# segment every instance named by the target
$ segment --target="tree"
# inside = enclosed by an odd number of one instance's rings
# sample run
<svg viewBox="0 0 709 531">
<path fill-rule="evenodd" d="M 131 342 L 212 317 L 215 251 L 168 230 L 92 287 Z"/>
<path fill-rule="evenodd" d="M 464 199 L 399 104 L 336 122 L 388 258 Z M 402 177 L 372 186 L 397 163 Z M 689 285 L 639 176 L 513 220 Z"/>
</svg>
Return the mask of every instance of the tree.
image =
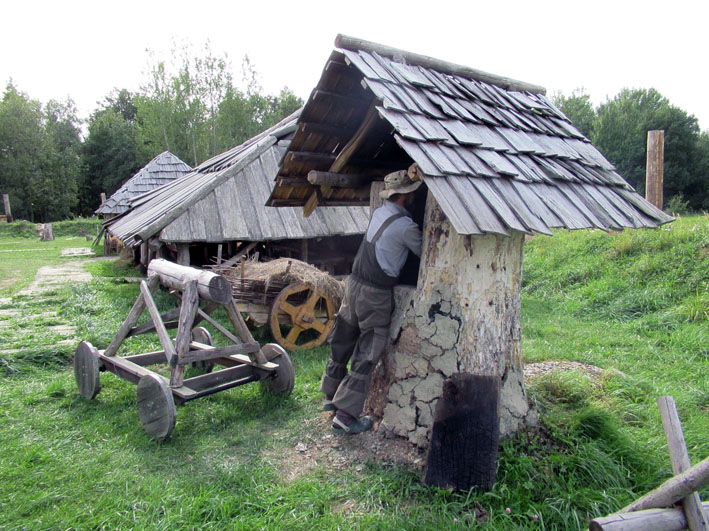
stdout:
<svg viewBox="0 0 709 531">
<path fill-rule="evenodd" d="M 582 133 L 588 138 L 590 137 L 593 125 L 596 118 L 596 113 L 590 101 L 590 96 L 585 92 L 584 88 L 573 90 L 572 95 L 567 97 L 560 93 L 555 94 L 553 98 L 554 103 L 572 122 L 579 130 Z"/>
<path fill-rule="evenodd" d="M 645 193 L 645 176 L 647 132 L 651 130 L 665 130 L 664 194 L 666 199 L 683 193 L 692 208 L 699 209 L 705 198 L 702 177 L 698 172 L 699 156 L 697 145 L 699 134 L 697 119 L 671 104 L 656 89 L 623 89 L 620 94 L 600 106 L 591 133 L 591 140 L 609 159 L 617 168 L 620 174 L 640 193 Z"/>
<path fill-rule="evenodd" d="M 43 217 L 45 221 L 65 219 L 75 213 L 78 202 L 78 183 L 80 178 L 81 154 L 80 121 L 77 116 L 75 104 L 70 98 L 63 102 L 51 100 L 47 103 L 45 111 L 45 128 L 48 139 L 48 144 L 45 155 L 46 172 L 43 180 L 44 188 L 36 202 L 43 210 Z"/>
<path fill-rule="evenodd" d="M 135 174 L 147 161 L 139 152 L 135 124 L 131 123 L 109 106 L 95 112 L 89 121 L 88 134 L 82 149 L 82 166 L 81 185 L 79 193 L 79 209 L 82 214 L 90 216 L 100 204 L 100 193 L 104 192 L 109 196 L 124 182 Z"/>
</svg>

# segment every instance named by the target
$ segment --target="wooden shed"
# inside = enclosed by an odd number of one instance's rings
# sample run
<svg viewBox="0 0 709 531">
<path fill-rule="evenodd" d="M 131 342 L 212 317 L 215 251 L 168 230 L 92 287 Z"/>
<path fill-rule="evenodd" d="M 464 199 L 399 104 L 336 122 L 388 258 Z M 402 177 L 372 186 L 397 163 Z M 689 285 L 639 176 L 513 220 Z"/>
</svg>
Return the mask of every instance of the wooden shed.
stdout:
<svg viewBox="0 0 709 531">
<path fill-rule="evenodd" d="M 131 200 L 187 174 L 192 171 L 191 167 L 169 151 L 164 151 L 154 158 L 110 196 L 94 213 L 101 216 L 105 219 L 109 219 L 129 210 Z"/>
<path fill-rule="evenodd" d="M 279 163 L 294 133 L 298 111 L 275 126 L 238 146 L 202 163 L 190 173 L 164 186 L 147 193 L 132 202 L 130 210 L 106 223 L 106 230 L 129 247 L 141 250 L 141 260 L 145 265 L 152 257 L 161 256 L 184 264 L 203 265 L 212 262 L 215 257 L 227 259 L 247 249 L 260 252 L 262 256 L 299 258 L 336 274 L 346 274 L 368 223 L 369 206 L 323 209 L 313 216 L 305 219 L 300 208 L 278 209 L 264 206 L 272 190 Z"/>
<path fill-rule="evenodd" d="M 429 445 L 435 410 L 445 382 L 461 372 L 497 376 L 500 384 L 499 433 L 505 437 L 536 416 L 528 405 L 522 373 L 520 303 L 524 237 L 537 233 L 550 235 L 553 228 L 613 230 L 656 227 L 673 219 L 634 192 L 615 169 L 546 96 L 543 88 L 424 56 L 340 35 L 319 81 L 300 115 L 296 132 L 281 165 L 269 204 L 276 206 L 303 206 L 306 214 L 317 215 L 317 206 L 365 205 L 376 202 L 384 174 L 416 164 L 424 183 L 414 217 L 421 222 L 424 234 L 422 259 L 415 288 L 396 287 L 396 308 L 390 331 L 390 344 L 381 369 L 375 373 L 368 401 L 369 412 L 382 422 L 378 427 L 421 446 Z"/>
</svg>

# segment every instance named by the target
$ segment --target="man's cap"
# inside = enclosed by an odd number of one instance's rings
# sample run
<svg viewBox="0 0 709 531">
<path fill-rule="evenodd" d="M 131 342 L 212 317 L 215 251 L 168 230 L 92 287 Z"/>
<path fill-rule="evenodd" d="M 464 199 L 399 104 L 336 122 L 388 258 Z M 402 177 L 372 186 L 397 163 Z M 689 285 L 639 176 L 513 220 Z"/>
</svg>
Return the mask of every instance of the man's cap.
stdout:
<svg viewBox="0 0 709 531">
<path fill-rule="evenodd" d="M 409 172 L 406 170 L 400 170 L 387 174 L 384 179 L 385 189 L 380 192 L 380 197 L 383 199 L 387 199 L 396 194 L 403 194 L 415 191 L 417 189 L 421 186 L 422 182 L 420 179 L 414 180 L 409 176 Z"/>
</svg>

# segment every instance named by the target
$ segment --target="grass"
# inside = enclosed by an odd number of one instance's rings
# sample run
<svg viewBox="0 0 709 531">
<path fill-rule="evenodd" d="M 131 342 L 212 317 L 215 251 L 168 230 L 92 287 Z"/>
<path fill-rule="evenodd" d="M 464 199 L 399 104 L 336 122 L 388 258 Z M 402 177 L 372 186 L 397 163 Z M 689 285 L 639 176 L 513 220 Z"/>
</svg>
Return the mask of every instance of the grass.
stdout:
<svg viewBox="0 0 709 531">
<path fill-rule="evenodd" d="M 102 392 L 92 402 L 79 397 L 70 363 L 76 342 L 85 339 L 104 349 L 137 296 L 137 285 L 122 281 L 137 272 L 108 260 L 87 264 L 95 278 L 90 283 L 70 286 L 33 299 L 15 296 L 41 265 L 58 262 L 64 241 L 47 242 L 52 250 L 11 253 L 16 280 L 0 292 L 13 300 L 0 303 L 0 310 L 17 310 L 21 313 L 0 322 L 0 494 L 0 529 L 96 528 L 339 529 L 462 529 L 479 525 L 486 529 L 586 529 L 590 518 L 611 513 L 660 483 L 672 473 L 655 398 L 670 393 L 676 399 L 693 463 L 709 456 L 709 364 L 706 311 L 708 230 L 706 217 L 680 219 L 668 229 L 611 234 L 594 232 L 558 233 L 552 238 L 538 237 L 526 242 L 523 299 L 523 351 L 527 362 L 551 360 L 581 361 L 608 369 L 599 380 L 577 372 L 553 372 L 537 378 L 527 390 L 541 417 L 540 429 L 521 433 L 501 445 L 497 485 L 489 492 L 454 493 L 421 485 L 420 476 L 404 468 L 368 462 L 335 470 L 321 463 L 284 480 L 299 442 L 312 443 L 317 437 L 318 382 L 328 353 L 325 347 L 292 354 L 297 384 L 291 397 L 280 399 L 262 392 L 258 384 L 251 384 L 189 403 L 178 410 L 178 424 L 170 441 L 152 441 L 139 426 L 134 386 L 107 373 L 101 375 Z M 148 335 L 126 341 L 127 352 L 145 352 L 157 348 L 156 336 Z M 0 237 L 0 248 L 38 248 L 38 241 Z M 78 327 L 68 338 L 47 327 L 63 324 Z M 156 303 L 167 310 L 171 298 L 159 291 Z"/>
</svg>

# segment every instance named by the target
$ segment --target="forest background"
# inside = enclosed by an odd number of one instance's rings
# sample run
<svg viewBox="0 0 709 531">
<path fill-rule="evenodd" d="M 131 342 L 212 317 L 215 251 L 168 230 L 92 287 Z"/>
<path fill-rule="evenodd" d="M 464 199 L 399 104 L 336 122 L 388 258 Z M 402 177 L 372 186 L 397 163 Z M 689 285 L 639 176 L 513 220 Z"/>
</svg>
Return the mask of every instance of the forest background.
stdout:
<svg viewBox="0 0 709 531">
<path fill-rule="evenodd" d="M 228 55 L 214 53 L 208 44 L 196 51 L 190 45 L 174 49 L 167 61 L 147 51 L 149 67 L 138 92 L 117 87 L 101 101 L 85 122 L 78 117 L 76 107 L 71 98 L 41 103 L 22 91 L 12 80 L 8 81 L 0 102 L 0 193 L 9 194 L 14 218 L 38 222 L 55 221 L 92 214 L 99 205 L 101 192 L 110 195 L 150 160 L 167 149 L 193 167 L 207 159 L 241 143 L 274 124 L 300 107 L 303 101 L 285 86 L 278 95 L 265 94 L 258 81 L 258 71 L 246 55 L 241 61 L 240 81 L 236 81 Z M 700 131 L 697 118 L 672 104 L 654 88 L 644 89 L 626 89 L 594 108 L 585 89 L 578 89 L 570 95 L 554 94 L 552 100 L 617 168 L 619 172 L 639 193 L 644 194 L 647 130 L 665 130 L 664 191 L 666 210 L 677 214 L 709 209 L 709 131 Z"/>
</svg>

